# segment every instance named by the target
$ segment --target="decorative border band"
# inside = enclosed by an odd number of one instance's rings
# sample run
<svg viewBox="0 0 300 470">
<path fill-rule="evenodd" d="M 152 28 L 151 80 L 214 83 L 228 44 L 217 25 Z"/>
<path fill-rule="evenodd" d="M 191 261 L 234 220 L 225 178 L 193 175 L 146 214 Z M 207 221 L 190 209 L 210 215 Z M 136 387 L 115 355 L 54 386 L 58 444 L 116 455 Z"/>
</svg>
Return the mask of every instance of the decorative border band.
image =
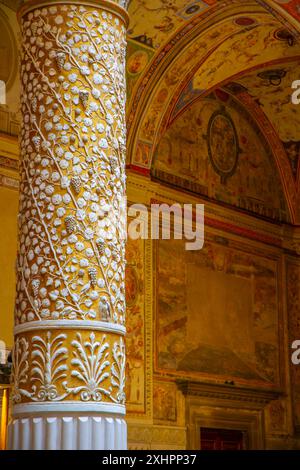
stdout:
<svg viewBox="0 0 300 470">
<path fill-rule="evenodd" d="M 44 321 L 35 321 L 19 325 L 14 328 L 14 333 L 15 335 L 26 332 L 31 331 L 47 329 L 48 330 L 64 330 L 66 329 L 102 331 L 106 333 L 110 333 L 119 334 L 125 336 L 126 332 L 126 328 L 124 326 L 112 323 L 102 322 L 98 321 L 80 320 L 57 320 L 54 322 L 50 320 L 46 320 Z"/>
<path fill-rule="evenodd" d="M 126 414 L 126 406 L 110 403 L 80 403 L 72 401 L 65 401 L 58 403 L 49 402 L 39 403 L 30 403 L 24 404 L 14 405 L 12 412 L 12 417 L 24 416 L 41 413 L 63 413 L 64 415 L 67 413 L 80 413 L 84 415 L 87 413 L 111 414 L 115 415 L 117 414 L 122 416 Z"/>
</svg>

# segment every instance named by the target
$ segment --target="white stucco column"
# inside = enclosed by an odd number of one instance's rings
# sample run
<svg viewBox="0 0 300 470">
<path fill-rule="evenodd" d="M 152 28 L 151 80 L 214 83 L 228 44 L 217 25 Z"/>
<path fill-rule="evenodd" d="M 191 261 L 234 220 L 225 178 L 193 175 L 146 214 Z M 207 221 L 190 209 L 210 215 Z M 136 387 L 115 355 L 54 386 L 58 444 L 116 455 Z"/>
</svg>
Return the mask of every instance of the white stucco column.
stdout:
<svg viewBox="0 0 300 470">
<path fill-rule="evenodd" d="M 14 390 L 13 395 L 13 419 L 9 429 L 9 449 L 126 449 L 127 443 L 125 416 L 125 350 L 124 346 L 125 324 L 125 275 L 124 207 L 125 187 L 125 49 L 127 15 L 125 1 L 91 0 L 36 0 L 26 2 L 19 13 L 22 34 L 21 93 L 22 126 L 21 135 L 21 170 L 16 310 L 15 315 L 15 341 L 13 359 Z"/>
</svg>

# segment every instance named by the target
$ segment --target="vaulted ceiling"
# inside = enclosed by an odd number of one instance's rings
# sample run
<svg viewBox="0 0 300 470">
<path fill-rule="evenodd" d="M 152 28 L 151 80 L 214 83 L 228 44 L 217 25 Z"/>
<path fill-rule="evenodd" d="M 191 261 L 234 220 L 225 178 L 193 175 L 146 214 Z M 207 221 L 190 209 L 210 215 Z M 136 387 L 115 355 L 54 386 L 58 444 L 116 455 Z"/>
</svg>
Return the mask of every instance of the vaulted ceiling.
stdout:
<svg viewBox="0 0 300 470">
<path fill-rule="evenodd" d="M 300 79 L 300 8 L 298 0 L 293 1 L 227 0 L 223 1 L 209 0 L 132 0 L 129 6 L 130 22 L 128 33 L 128 53 L 127 72 L 128 94 L 128 164 L 145 173 L 150 173 L 160 143 L 170 128 L 194 102 L 204 100 L 213 92 L 228 95 L 246 110 L 269 146 L 273 154 L 273 162 L 280 178 L 292 222 L 300 224 L 300 108 L 291 103 L 292 82 Z"/>
<path fill-rule="evenodd" d="M 292 82 L 300 79 L 300 0 L 130 0 L 129 7 L 127 78 L 128 92 L 127 111 L 128 133 L 128 165 L 150 176 L 154 169 L 154 158 L 165 136 L 172 133 L 172 128 L 193 105 L 214 95 L 222 106 L 227 106 L 227 101 L 239 107 L 255 123 L 254 127 L 269 147 L 272 154 L 273 164 L 279 176 L 289 214 L 288 220 L 300 226 L 300 107 L 291 103 Z M 0 0 L 5 5 L 15 10 L 23 0 Z M 198 127 L 198 132 L 206 135 L 207 129 Z"/>
</svg>

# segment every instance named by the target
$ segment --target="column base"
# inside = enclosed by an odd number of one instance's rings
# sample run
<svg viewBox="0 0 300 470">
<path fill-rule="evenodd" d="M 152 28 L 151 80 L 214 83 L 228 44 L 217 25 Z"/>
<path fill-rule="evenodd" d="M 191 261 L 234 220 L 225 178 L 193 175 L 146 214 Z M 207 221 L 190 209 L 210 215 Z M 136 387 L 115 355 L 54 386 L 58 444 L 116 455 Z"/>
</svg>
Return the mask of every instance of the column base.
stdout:
<svg viewBox="0 0 300 470">
<path fill-rule="evenodd" d="M 8 430 L 8 449 L 13 450 L 127 450 L 127 424 L 123 417 L 91 415 L 87 416 L 76 415 L 56 416 L 50 414 L 41 416 L 13 418 Z"/>
</svg>

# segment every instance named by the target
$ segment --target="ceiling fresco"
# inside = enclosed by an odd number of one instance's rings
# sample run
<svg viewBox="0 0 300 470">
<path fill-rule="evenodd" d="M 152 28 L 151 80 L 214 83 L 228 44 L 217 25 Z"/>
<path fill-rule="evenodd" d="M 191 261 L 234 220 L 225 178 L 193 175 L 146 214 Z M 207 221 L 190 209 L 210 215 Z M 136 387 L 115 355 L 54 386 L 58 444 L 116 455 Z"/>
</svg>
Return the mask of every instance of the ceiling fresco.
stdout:
<svg viewBox="0 0 300 470">
<path fill-rule="evenodd" d="M 217 0 L 137 0 L 133 0 L 129 6 L 129 13 L 131 20 L 128 32 L 129 38 L 153 48 L 157 49 L 168 40 L 169 36 L 177 29 L 187 22 L 193 17 L 200 14 L 211 6 L 217 3 Z"/>
<path fill-rule="evenodd" d="M 288 49 L 283 41 L 280 42 L 274 33 L 274 29 L 278 23 L 272 22 L 269 24 L 253 26 L 250 30 L 244 31 L 224 41 L 207 60 L 203 62 L 190 81 L 185 87 L 181 93 L 175 106 L 172 113 L 173 117 L 194 98 L 223 83 L 230 77 L 237 77 L 251 74 L 251 69 L 260 69 L 254 75 L 262 72 L 260 63 L 264 64 L 263 70 L 267 67 L 267 63 L 288 63 L 282 67 L 278 66 L 277 69 L 283 70 L 288 67 L 290 71 L 289 75 L 285 77 L 285 83 L 281 85 L 286 87 L 287 94 L 291 91 L 291 83 L 299 77 L 298 68 L 294 65 L 298 62 L 293 61 L 293 66 L 288 65 L 296 55 L 300 61 L 300 47 L 295 44 Z M 269 80 L 263 81 L 268 86 Z M 271 69 L 276 69 L 274 64 Z"/>
<path fill-rule="evenodd" d="M 207 92 L 221 82 L 228 80 L 233 76 L 243 74 L 245 70 L 261 66 L 261 64 L 284 58 L 285 59 L 293 57 L 295 53 L 292 47 L 287 48 L 284 43 L 275 39 L 272 32 L 279 27 L 277 21 L 273 20 L 265 25 L 261 24 L 268 19 L 265 14 L 254 15 L 258 24 L 256 28 L 250 31 L 240 26 L 230 19 L 223 21 L 221 33 L 219 24 L 213 25 L 208 30 L 199 35 L 177 54 L 169 66 L 156 82 L 151 95 L 145 94 L 146 103 L 139 99 L 141 114 L 138 120 L 139 125 L 138 132 L 133 132 L 138 142 L 149 143 L 151 147 L 148 157 L 140 161 L 136 160 L 141 154 L 137 151 L 133 151 L 135 161 L 149 168 L 151 164 L 153 151 L 160 135 L 160 131 L 164 129 L 163 120 L 167 120 L 172 113 L 172 108 L 180 98 L 182 91 L 190 81 L 189 77 L 193 77 L 193 91 L 202 94 Z M 249 49 L 245 47 L 251 39 L 254 44 L 249 54 Z M 135 117 L 138 109 L 133 105 Z"/>
<path fill-rule="evenodd" d="M 293 222 L 300 221 L 299 161 L 300 146 L 298 134 L 300 114 L 290 99 L 292 81 L 299 79 L 300 44 L 298 36 L 300 25 L 295 20 L 299 8 L 295 2 L 272 1 L 215 1 L 155 0 L 151 3 L 141 0 L 132 0 L 129 10 L 130 16 L 127 74 L 129 99 L 128 104 L 128 163 L 147 172 L 153 167 L 153 157 L 157 152 L 158 145 L 172 124 L 195 100 L 204 99 L 214 90 L 223 88 L 230 84 L 241 89 L 240 106 L 249 107 L 258 129 L 265 127 L 265 131 L 272 139 L 267 138 L 268 144 L 273 151 L 273 162 L 280 175 Z M 270 70 L 282 74 L 279 81 L 270 84 Z"/>
<path fill-rule="evenodd" d="M 217 0 L 153 0 L 150 2 L 147 0 L 132 0 L 129 6 L 130 25 L 128 29 L 127 70 L 127 86 L 128 98 L 130 100 L 133 89 L 137 81 L 154 55 L 160 47 L 168 42 L 174 33 L 181 28 L 189 25 L 191 20 L 199 17 L 211 7 L 217 3 Z"/>
</svg>

